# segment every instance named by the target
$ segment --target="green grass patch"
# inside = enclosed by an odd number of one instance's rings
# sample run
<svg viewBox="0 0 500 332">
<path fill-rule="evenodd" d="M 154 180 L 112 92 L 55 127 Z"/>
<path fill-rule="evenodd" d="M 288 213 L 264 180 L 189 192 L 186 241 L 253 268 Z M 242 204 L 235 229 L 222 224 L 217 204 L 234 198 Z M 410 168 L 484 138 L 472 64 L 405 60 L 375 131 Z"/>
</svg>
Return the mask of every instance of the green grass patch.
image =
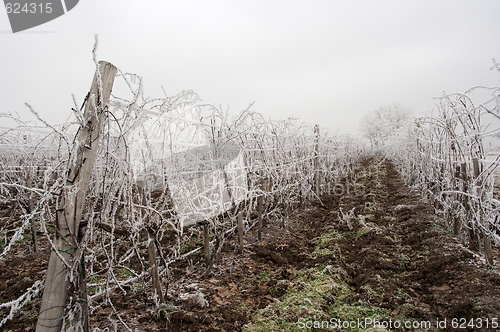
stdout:
<svg viewBox="0 0 500 332">
<path fill-rule="evenodd" d="M 87 285 L 92 284 L 99 284 L 105 282 L 107 276 L 98 274 L 94 274 L 87 278 Z M 104 286 L 88 286 L 87 288 L 87 292 L 89 296 L 96 294 L 102 291 L 102 290 Z"/>
<path fill-rule="evenodd" d="M 384 232 L 382 228 L 378 227 L 375 223 L 371 222 L 367 222 L 355 232 L 350 234 L 351 239 L 357 239 L 371 232 L 371 231 L 375 231 L 375 233 L 380 234 Z"/>
<path fill-rule="evenodd" d="M 129 269 L 123 268 L 119 268 L 121 269 L 116 270 L 115 275 L 118 280 L 126 280 L 134 276 L 134 275 Z"/>
<path fill-rule="evenodd" d="M 386 309 L 372 306 L 368 303 L 360 301 L 352 303 L 352 299 L 355 295 L 347 283 L 347 274 L 342 268 L 329 265 L 325 267 L 306 268 L 298 271 L 296 277 L 291 283 L 287 293 L 275 302 L 260 310 L 252 317 L 252 322 L 245 325 L 243 331 L 251 332 L 270 331 L 304 331 L 306 324 L 323 323 L 323 328 L 327 327 L 332 328 L 334 322 L 364 320 L 368 318 L 379 320 L 387 319 L 392 314 Z M 369 290 L 379 296 L 380 290 Z M 321 326 L 316 329 L 311 327 L 311 331 L 319 331 Z M 384 329 L 371 329 L 371 331 L 381 331 Z M 355 328 L 351 331 L 363 330 Z"/>
<path fill-rule="evenodd" d="M 329 269 L 307 268 L 298 271 L 295 279 L 292 281 L 287 293 L 281 297 L 279 301 L 272 303 L 265 308 L 259 310 L 252 318 L 252 322 L 244 326 L 243 331 L 299 331 L 304 330 L 298 325 L 299 318 L 309 319 L 329 319 L 328 314 L 322 309 L 327 306 L 337 298 L 342 298 L 349 293 L 349 287 L 333 275 Z"/>
<path fill-rule="evenodd" d="M 329 226 L 322 235 L 312 240 L 311 242 L 316 245 L 314 250 L 309 256 L 312 258 L 316 258 L 320 256 L 335 255 L 338 251 L 338 247 L 336 244 L 337 241 L 342 238 L 342 235 L 335 230 L 333 226 Z"/>
<path fill-rule="evenodd" d="M 269 271 L 265 270 L 264 270 L 260 272 L 258 276 L 258 280 L 261 281 L 266 282 L 264 281 L 269 281 L 270 279 L 270 275 Z"/>
<path fill-rule="evenodd" d="M 372 228 L 365 226 L 366 227 L 361 227 L 357 232 L 352 235 L 353 240 L 354 239 L 357 239 L 368 233 L 372 230 Z"/>
</svg>

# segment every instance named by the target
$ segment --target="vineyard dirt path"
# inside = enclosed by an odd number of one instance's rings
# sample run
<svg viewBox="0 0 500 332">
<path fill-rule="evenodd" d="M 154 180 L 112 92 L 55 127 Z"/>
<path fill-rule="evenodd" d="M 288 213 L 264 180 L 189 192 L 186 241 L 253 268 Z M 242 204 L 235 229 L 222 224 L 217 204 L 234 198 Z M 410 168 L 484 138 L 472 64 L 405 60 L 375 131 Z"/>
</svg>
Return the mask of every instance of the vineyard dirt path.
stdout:
<svg viewBox="0 0 500 332">
<path fill-rule="evenodd" d="M 477 319 L 500 318 L 500 277 L 497 269 L 488 269 L 480 255 L 471 252 L 449 233 L 443 220 L 435 216 L 432 208 L 407 188 L 391 162 L 375 157 L 364 160 L 351 177 L 336 185 L 337 194 L 325 196 L 304 211 L 291 213 L 283 229 L 280 220 L 268 220 L 261 241 L 257 241 L 254 229 L 245 236 L 246 245 L 243 254 L 237 253 L 236 237 L 226 242 L 216 257 L 211 275 L 205 278 L 202 253 L 171 267 L 174 280 L 170 285 L 167 305 L 156 308 L 152 302 L 149 288 L 126 295 L 112 294 L 113 305 L 133 330 L 145 331 L 301 331 L 313 319 L 331 322 L 331 318 L 347 321 L 372 319 L 386 325 L 397 321 L 415 323 L 429 321 L 433 327 L 419 330 L 451 330 L 452 318 Z M 12 300 L 15 294 L 42 275 L 42 258 L 26 260 L 14 255 L 14 261 L 0 261 L 0 303 Z M 32 331 L 39 303 L 39 299 L 4 327 L 5 331 Z M 103 306 L 91 316 L 91 326 L 112 327 L 107 318 L 112 314 L 112 308 Z M 442 321 L 447 318 L 447 329 L 435 329 L 436 320 Z M 460 331 L 489 330 L 475 326 Z M 336 331 L 332 324 L 324 330 Z M 361 326 L 359 330 L 370 330 L 368 326 Z"/>
</svg>

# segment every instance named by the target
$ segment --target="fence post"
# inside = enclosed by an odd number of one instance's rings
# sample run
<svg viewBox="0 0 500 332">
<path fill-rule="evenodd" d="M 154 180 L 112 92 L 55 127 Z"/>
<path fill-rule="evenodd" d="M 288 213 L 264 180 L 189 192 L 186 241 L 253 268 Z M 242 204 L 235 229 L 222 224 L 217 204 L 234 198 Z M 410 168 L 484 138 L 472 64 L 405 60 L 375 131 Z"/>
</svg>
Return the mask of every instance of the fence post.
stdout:
<svg viewBox="0 0 500 332">
<path fill-rule="evenodd" d="M 61 208 L 56 212 L 56 233 L 53 241 L 56 251 L 51 251 L 40 311 L 35 332 L 45 332 L 60 331 L 69 290 L 69 273 L 75 259 L 80 260 L 80 257 L 74 257 L 78 246 L 78 234 L 85 204 L 86 197 L 93 167 L 99 145 L 101 126 L 104 121 L 103 118 L 110 96 L 117 70 L 113 65 L 107 62 L 99 61 L 98 69 L 95 73 L 84 112 L 84 120 L 77 134 L 75 145 L 76 156 L 69 162 L 67 179 L 62 196 Z M 87 299 L 78 299 L 86 304 Z"/>
</svg>

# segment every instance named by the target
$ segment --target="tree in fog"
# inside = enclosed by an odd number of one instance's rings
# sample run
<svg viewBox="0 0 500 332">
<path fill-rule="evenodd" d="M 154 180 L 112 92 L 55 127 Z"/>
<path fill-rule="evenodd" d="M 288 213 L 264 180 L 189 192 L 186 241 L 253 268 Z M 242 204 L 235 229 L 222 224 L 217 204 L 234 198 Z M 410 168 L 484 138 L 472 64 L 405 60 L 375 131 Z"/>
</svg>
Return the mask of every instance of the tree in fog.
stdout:
<svg viewBox="0 0 500 332">
<path fill-rule="evenodd" d="M 368 113 L 361 121 L 360 125 L 362 134 L 370 141 L 372 148 L 380 148 L 384 146 L 404 128 L 413 121 L 414 117 L 410 109 L 395 103 L 382 106 L 372 112 Z"/>
</svg>

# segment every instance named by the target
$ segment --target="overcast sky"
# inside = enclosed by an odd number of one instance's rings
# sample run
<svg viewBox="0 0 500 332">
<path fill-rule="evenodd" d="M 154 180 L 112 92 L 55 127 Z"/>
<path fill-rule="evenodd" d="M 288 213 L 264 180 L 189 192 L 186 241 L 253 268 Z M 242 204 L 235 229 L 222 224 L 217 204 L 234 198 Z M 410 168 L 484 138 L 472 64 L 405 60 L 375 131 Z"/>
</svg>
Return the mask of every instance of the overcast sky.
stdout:
<svg viewBox="0 0 500 332">
<path fill-rule="evenodd" d="M 12 34 L 5 10 L 0 9 L 0 112 L 17 112 L 26 115 L 25 101 L 51 123 L 63 122 L 71 112 L 73 93 L 80 104 L 89 88 L 95 70 L 91 54 L 95 34 L 99 35 L 98 58 L 112 63 L 124 71 L 143 76 L 146 94 L 152 97 L 162 97 L 161 84 L 170 96 L 186 89 L 193 89 L 204 102 L 228 107 L 235 114 L 254 102 L 254 110 L 274 119 L 292 117 L 344 133 L 356 133 L 362 116 L 384 104 L 396 102 L 413 109 L 417 114 L 430 110 L 443 92 L 463 92 L 474 85 L 500 86 L 500 72 L 490 70 L 493 57 L 500 61 L 500 0 L 338 1 L 275 1 L 269 0 L 235 1 L 178 1 L 80 0 L 79 4 L 68 13 L 52 21 L 24 32 Z"/>
</svg>

